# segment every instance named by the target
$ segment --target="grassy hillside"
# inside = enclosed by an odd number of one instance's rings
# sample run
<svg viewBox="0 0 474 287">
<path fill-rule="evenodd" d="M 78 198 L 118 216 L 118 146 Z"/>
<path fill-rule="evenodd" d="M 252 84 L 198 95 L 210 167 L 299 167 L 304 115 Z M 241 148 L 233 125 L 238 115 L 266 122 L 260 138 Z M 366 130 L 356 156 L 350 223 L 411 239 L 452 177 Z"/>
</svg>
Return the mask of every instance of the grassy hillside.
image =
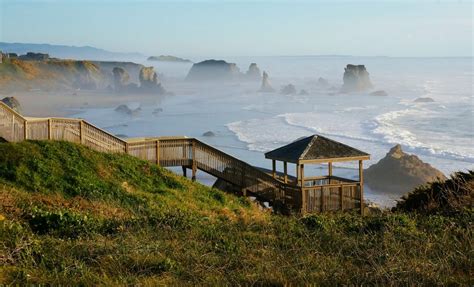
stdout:
<svg viewBox="0 0 474 287">
<path fill-rule="evenodd" d="M 122 285 L 139 284 L 147 286 L 161 284 L 188 285 L 278 285 L 289 283 L 300 285 L 314 283 L 321 285 L 352 284 L 422 284 L 426 285 L 471 284 L 473 265 L 472 231 L 473 211 L 468 209 L 450 216 L 403 213 L 388 213 L 361 218 L 356 214 L 331 214 L 300 217 L 283 217 L 264 212 L 251 202 L 189 181 L 151 164 L 123 155 L 101 154 L 73 144 L 58 142 L 26 142 L 17 144 L 1 143 L 0 151 L 0 284 L 49 283 L 53 284 Z"/>
</svg>

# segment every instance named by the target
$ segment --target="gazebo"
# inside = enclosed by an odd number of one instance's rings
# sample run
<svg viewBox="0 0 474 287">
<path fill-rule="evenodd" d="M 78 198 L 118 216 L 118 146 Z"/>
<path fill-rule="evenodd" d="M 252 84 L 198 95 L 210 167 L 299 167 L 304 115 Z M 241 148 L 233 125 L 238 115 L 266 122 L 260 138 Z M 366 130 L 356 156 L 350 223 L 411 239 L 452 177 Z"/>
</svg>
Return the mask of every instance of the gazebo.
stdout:
<svg viewBox="0 0 474 287">
<path fill-rule="evenodd" d="M 363 160 L 371 159 L 369 154 L 344 144 L 319 135 L 314 135 L 297 140 L 289 144 L 266 153 L 265 158 L 272 160 L 272 176 L 286 184 L 297 186 L 301 189 L 301 211 L 302 213 L 332 210 L 341 210 L 359 208 L 363 214 Z M 359 171 L 358 181 L 339 177 L 333 175 L 333 162 L 347 162 L 349 161 L 358 161 Z M 316 176 L 306 177 L 304 171 L 305 165 L 312 164 L 321 164 L 326 162 L 328 166 L 328 174 L 324 176 Z M 288 163 L 292 163 L 296 165 L 296 177 L 288 176 Z M 277 161 L 283 161 L 283 173 L 277 173 L 276 166 Z"/>
</svg>

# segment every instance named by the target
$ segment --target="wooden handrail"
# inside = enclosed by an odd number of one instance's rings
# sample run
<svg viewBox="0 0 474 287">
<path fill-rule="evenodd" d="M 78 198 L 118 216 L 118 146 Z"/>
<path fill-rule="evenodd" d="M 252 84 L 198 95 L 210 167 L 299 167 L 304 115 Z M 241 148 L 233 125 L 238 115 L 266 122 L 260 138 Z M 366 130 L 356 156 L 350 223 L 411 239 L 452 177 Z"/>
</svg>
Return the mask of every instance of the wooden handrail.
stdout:
<svg viewBox="0 0 474 287">
<path fill-rule="evenodd" d="M 193 169 L 193 179 L 197 168 L 239 187 L 243 194 L 253 194 L 259 199 L 271 202 L 280 201 L 286 205 L 304 212 L 312 207 L 306 207 L 305 194 L 322 188 L 334 188 L 357 187 L 359 183 L 336 177 L 329 177 L 336 180 L 345 181 L 335 184 L 320 185 L 309 187 L 301 187 L 286 183 L 259 169 L 239 159 L 194 138 L 180 137 L 158 137 L 124 140 L 82 119 L 58 118 L 25 118 L 0 101 L 0 136 L 12 141 L 19 141 L 27 139 L 44 140 L 63 140 L 83 144 L 93 149 L 106 152 L 126 153 L 163 166 L 181 166 Z M 307 181 L 330 179 L 327 177 L 307 178 Z M 23 122 L 19 125 L 11 122 L 11 118 L 17 118 Z M 6 117 L 2 117 L 2 113 L 6 113 Z M 341 203 L 343 197 L 341 192 Z M 314 204 L 308 200 L 309 204 Z"/>
</svg>

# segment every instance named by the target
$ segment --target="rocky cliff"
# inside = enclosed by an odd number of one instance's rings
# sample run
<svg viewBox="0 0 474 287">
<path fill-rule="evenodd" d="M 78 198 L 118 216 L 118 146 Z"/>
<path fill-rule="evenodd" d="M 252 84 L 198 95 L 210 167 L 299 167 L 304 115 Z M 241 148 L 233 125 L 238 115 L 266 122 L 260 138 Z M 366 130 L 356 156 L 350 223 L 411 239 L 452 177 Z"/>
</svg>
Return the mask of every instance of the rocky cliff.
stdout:
<svg viewBox="0 0 474 287">
<path fill-rule="evenodd" d="M 394 193 L 401 195 L 410 191 L 416 187 L 439 179 L 443 180 L 447 179 L 444 174 L 427 163 L 420 160 L 417 156 L 408 154 L 403 151 L 400 145 L 396 145 L 389 151 L 385 157 L 375 164 L 366 169 L 364 174 L 366 183 L 372 188 L 378 191 Z"/>
<path fill-rule="evenodd" d="M 143 65 L 127 62 L 75 61 L 77 60 L 66 60 L 50 58 L 43 59 L 39 56 L 29 54 L 28 60 L 15 57 L 4 57 L 0 65 L 0 91 L 7 93 L 13 91 L 24 91 L 36 89 L 46 91 L 63 91 L 81 89 L 90 90 L 105 89 L 116 85 L 117 74 L 114 74 L 114 68 L 120 68 L 129 74 L 129 82 L 139 83 L 139 72 L 143 67 Z M 122 77 L 121 81 L 126 80 Z M 122 76 L 126 77 L 124 73 Z"/>
<path fill-rule="evenodd" d="M 365 91 L 372 88 L 372 84 L 370 80 L 369 75 L 364 65 L 356 65 L 348 64 L 345 69 L 343 80 L 344 83 L 342 89 L 343 92 L 360 92 Z"/>
</svg>

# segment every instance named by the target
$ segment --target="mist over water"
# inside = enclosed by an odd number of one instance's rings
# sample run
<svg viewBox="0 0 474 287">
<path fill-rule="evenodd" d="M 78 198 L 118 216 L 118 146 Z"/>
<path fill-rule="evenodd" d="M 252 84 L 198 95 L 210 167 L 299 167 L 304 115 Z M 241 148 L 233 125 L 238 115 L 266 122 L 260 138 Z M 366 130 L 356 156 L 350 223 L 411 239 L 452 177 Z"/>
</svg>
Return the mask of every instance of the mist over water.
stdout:
<svg viewBox="0 0 474 287">
<path fill-rule="evenodd" d="M 86 109 L 80 116 L 116 134 L 123 134 L 131 137 L 184 135 L 198 138 L 252 164 L 269 168 L 272 162 L 264 159 L 263 153 L 301 137 L 316 133 L 324 135 L 370 153 L 372 159 L 365 166 L 375 163 L 383 157 L 393 145 L 400 143 L 405 151 L 414 154 L 447 174 L 474 167 L 473 71 L 471 58 L 397 58 L 375 57 L 309 57 L 275 57 L 223 58 L 229 62 L 236 62 L 242 72 L 246 71 L 250 63 L 254 62 L 270 75 L 270 82 L 277 93 L 258 93 L 261 82 L 211 83 L 191 83 L 183 81 L 192 64 L 144 62 L 145 66 L 153 64 L 159 73 L 164 74 L 163 83 L 167 90 L 172 91 L 176 95 L 157 98 L 155 105 L 142 106 L 142 112 L 135 116 L 127 116 L 115 112 L 113 107 L 102 109 Z M 372 96 L 368 93 L 339 94 L 344 68 L 348 64 L 364 64 L 369 72 L 375 90 L 385 90 L 389 96 Z M 309 95 L 282 95 L 278 93 L 281 87 L 290 83 L 296 86 L 298 92 L 303 88 Z M 343 176 L 356 177 L 354 165 L 339 164 L 337 171 Z M 368 198 L 380 203 L 385 195 L 377 195 L 368 190 Z M 431 97 L 435 102 L 427 103 L 414 103 L 418 97 Z M 316 80 L 320 77 L 327 79 L 330 87 L 319 87 Z M 313 166 L 308 171 L 316 174 L 324 172 L 320 166 Z M 213 131 L 216 137 L 202 137 L 205 131 Z M 163 110 L 156 113 L 158 107 Z M 141 103 L 126 102 L 137 105 Z"/>
</svg>

